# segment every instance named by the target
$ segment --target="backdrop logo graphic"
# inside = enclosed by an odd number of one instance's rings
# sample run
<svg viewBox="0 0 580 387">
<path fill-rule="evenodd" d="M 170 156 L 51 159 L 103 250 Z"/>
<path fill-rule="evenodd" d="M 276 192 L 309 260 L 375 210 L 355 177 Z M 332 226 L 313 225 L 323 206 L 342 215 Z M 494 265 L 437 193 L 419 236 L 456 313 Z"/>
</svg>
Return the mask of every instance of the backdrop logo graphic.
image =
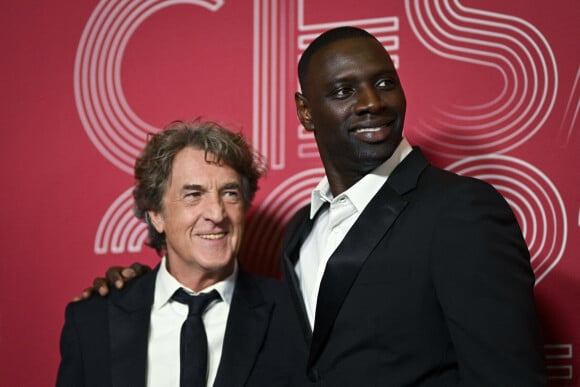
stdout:
<svg viewBox="0 0 580 387">
<path fill-rule="evenodd" d="M 503 86 L 494 98 L 478 105 L 465 105 L 458 101 L 451 105 L 439 105 L 439 115 L 432 120 L 425 121 L 412 133 L 419 138 L 423 138 L 437 145 L 437 152 L 449 157 L 458 158 L 478 154 L 499 152 L 505 153 L 523 144 L 542 128 L 554 106 L 558 84 L 558 73 L 554 56 L 545 38 L 533 25 L 517 17 L 465 7 L 458 1 L 430 1 L 406 0 L 405 4 L 408 21 L 417 39 L 434 54 L 453 61 L 462 62 L 495 70 L 500 74 Z"/>
<path fill-rule="evenodd" d="M 568 145 L 577 122 L 580 111 L 580 66 L 579 66 L 571 89 L 569 98 L 568 98 L 562 121 L 560 128 L 559 138 L 560 138 L 563 146 Z"/>
<path fill-rule="evenodd" d="M 124 95 L 121 82 L 121 66 L 124 52 L 129 40 L 138 26 L 150 16 L 164 8 L 178 4 L 188 4 L 202 7 L 214 12 L 218 11 L 223 5 L 223 0 L 204 1 L 200 0 L 160 1 L 147 1 L 135 0 L 126 2 L 101 1 L 92 14 L 82 34 L 76 56 L 74 74 L 74 86 L 76 106 L 84 129 L 92 142 L 101 154 L 110 162 L 122 171 L 132 175 L 134 161 L 145 144 L 147 134 L 160 130 L 140 119 L 132 110 Z M 135 218 L 132 212 L 132 198 L 129 190 L 121 194 L 106 212 L 99 225 L 93 250 L 98 254 L 111 253 L 135 252 L 140 250 L 146 235 L 146 225 Z"/>
<path fill-rule="evenodd" d="M 434 55 L 459 63 L 494 70 L 502 81 L 498 94 L 484 103 L 470 105 L 457 101 L 437 106 L 436 115 L 421 119 L 417 127 L 405 129 L 417 144 L 429 142 L 440 156 L 461 160 L 447 167 L 459 173 L 479 177 L 493 184 L 507 199 L 517 216 L 532 254 L 532 262 L 539 284 L 562 258 L 567 236 L 566 215 L 559 193 L 545 175 L 528 163 L 503 155 L 525 143 L 543 127 L 554 106 L 558 82 L 558 72 L 552 51 L 544 37 L 533 25 L 517 17 L 466 7 L 456 0 L 405 0 L 404 15 L 416 39 Z M 324 174 L 322 167 L 290 172 L 288 162 L 318 158 L 314 137 L 297 123 L 292 95 L 299 87 L 295 73 L 298 58 L 310 42 L 324 30 L 346 24 L 361 27 L 376 35 L 390 53 L 397 68 L 404 64 L 400 57 L 400 15 L 374 15 L 370 18 L 307 23 L 307 8 L 304 0 L 253 0 L 252 137 L 253 144 L 268 160 L 270 170 L 284 174 L 284 178 L 251 213 L 245 245 L 262 271 L 271 272 L 277 256 L 283 228 L 295 212 L 309 201 L 310 192 Z M 218 13 L 225 1 L 136 1 L 120 2 L 103 1 L 99 3 L 87 24 L 80 41 L 75 64 L 74 84 L 77 107 L 84 128 L 94 145 L 107 160 L 124 172 L 132 174 L 133 162 L 146 142 L 146 134 L 160 130 L 140 119 L 131 109 L 122 89 L 120 70 L 126 46 L 134 31 L 149 17 L 163 8 L 178 4 L 190 4 Z M 128 188 L 111 204 L 99 224 L 94 250 L 97 254 L 139 252 L 146 237 L 146 227 L 132 214 L 132 199 Z M 560 132 L 568 139 L 578 115 L 578 76 L 572 89 Z"/>
<path fill-rule="evenodd" d="M 94 249 L 95 253 L 100 254 L 104 254 L 110 251 L 111 253 L 136 252 L 140 251 L 146 239 L 147 235 L 146 225 L 132 213 L 133 205 L 132 188 L 122 193 L 110 206 L 103 217 L 99 225 L 97 232 Z"/>
</svg>

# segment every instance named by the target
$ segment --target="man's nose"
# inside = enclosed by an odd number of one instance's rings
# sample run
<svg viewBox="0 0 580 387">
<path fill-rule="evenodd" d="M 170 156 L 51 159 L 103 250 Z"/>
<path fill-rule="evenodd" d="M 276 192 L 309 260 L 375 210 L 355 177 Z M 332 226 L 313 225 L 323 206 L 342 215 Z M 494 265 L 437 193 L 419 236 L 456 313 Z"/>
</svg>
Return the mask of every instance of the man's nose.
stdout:
<svg viewBox="0 0 580 387">
<path fill-rule="evenodd" d="M 375 88 L 370 87 L 366 87 L 359 90 L 357 103 L 356 106 L 356 114 L 374 113 L 382 109 L 383 105 L 383 101 Z"/>
<path fill-rule="evenodd" d="M 225 208 L 224 203 L 222 199 L 219 195 L 209 195 L 206 199 L 204 205 L 204 217 L 209 220 L 215 223 L 219 223 L 224 219 L 225 215 Z"/>
</svg>

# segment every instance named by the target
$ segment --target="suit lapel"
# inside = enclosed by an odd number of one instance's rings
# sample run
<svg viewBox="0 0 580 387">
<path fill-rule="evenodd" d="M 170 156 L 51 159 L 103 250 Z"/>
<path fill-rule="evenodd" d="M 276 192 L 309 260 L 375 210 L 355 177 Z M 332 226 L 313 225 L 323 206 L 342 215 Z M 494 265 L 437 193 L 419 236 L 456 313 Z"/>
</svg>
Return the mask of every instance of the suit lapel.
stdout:
<svg viewBox="0 0 580 387">
<path fill-rule="evenodd" d="M 240 270 L 236 283 L 229 314 L 225 335 L 221 359 L 215 382 L 213 387 L 226 387 L 234 385 L 244 385 L 253 367 L 267 332 L 274 305 L 272 301 L 265 300 L 253 278 L 242 270 Z"/>
<path fill-rule="evenodd" d="M 294 217 L 292 222 L 288 225 L 285 235 L 290 236 L 289 241 L 283 241 L 283 248 L 282 265 L 283 275 L 286 283 L 289 288 L 294 307 L 297 312 L 300 323 L 306 343 L 309 344 L 312 336 L 312 329 L 307 314 L 299 282 L 294 268 L 298 259 L 301 245 L 312 229 L 314 221 L 309 218 L 310 206 L 306 206 Z"/>
<path fill-rule="evenodd" d="M 308 367 L 313 366 L 325 345 L 341 307 L 362 266 L 375 247 L 387 232 L 407 204 L 402 195 L 416 186 L 419 174 L 426 167 L 427 163 L 419 150 L 414 150 L 393 172 L 391 176 L 367 206 L 349 232 L 328 261 L 322 280 L 318 297 L 314 331 L 312 338 Z"/>
<path fill-rule="evenodd" d="M 126 288 L 120 291 L 112 290 L 110 296 L 111 307 L 109 309 L 110 335 L 112 386 L 145 385 L 146 381 L 148 338 L 150 322 L 150 313 L 153 300 L 157 268 L 141 278 L 127 284 Z"/>
</svg>

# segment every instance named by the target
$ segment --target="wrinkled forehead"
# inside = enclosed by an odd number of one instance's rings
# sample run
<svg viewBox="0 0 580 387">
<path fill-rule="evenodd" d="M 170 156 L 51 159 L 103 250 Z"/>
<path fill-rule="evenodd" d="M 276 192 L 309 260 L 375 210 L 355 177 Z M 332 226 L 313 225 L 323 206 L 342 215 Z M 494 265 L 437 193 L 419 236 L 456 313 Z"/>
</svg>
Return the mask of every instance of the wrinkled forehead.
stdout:
<svg viewBox="0 0 580 387">
<path fill-rule="evenodd" d="M 186 147 L 177 153 L 173 161 L 172 168 L 169 178 L 180 177 L 186 179 L 209 179 L 218 177 L 240 178 L 239 173 L 223 159 L 219 159 L 214 153 L 194 147 Z"/>
</svg>

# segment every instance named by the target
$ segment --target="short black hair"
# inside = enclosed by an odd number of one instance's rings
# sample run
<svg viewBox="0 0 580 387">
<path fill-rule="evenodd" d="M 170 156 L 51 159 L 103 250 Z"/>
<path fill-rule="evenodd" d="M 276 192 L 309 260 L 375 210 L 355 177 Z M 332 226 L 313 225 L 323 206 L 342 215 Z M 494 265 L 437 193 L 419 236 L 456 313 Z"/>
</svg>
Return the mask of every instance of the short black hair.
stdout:
<svg viewBox="0 0 580 387">
<path fill-rule="evenodd" d="M 369 38 L 378 41 L 378 40 L 375 36 L 363 29 L 350 26 L 343 26 L 332 29 L 326 31 L 313 40 L 306 49 L 302 55 L 298 64 L 298 76 L 301 88 L 302 86 L 303 89 L 306 76 L 308 72 L 310 62 L 312 57 L 316 52 L 330 44 L 343 39 L 360 38 Z"/>
</svg>

